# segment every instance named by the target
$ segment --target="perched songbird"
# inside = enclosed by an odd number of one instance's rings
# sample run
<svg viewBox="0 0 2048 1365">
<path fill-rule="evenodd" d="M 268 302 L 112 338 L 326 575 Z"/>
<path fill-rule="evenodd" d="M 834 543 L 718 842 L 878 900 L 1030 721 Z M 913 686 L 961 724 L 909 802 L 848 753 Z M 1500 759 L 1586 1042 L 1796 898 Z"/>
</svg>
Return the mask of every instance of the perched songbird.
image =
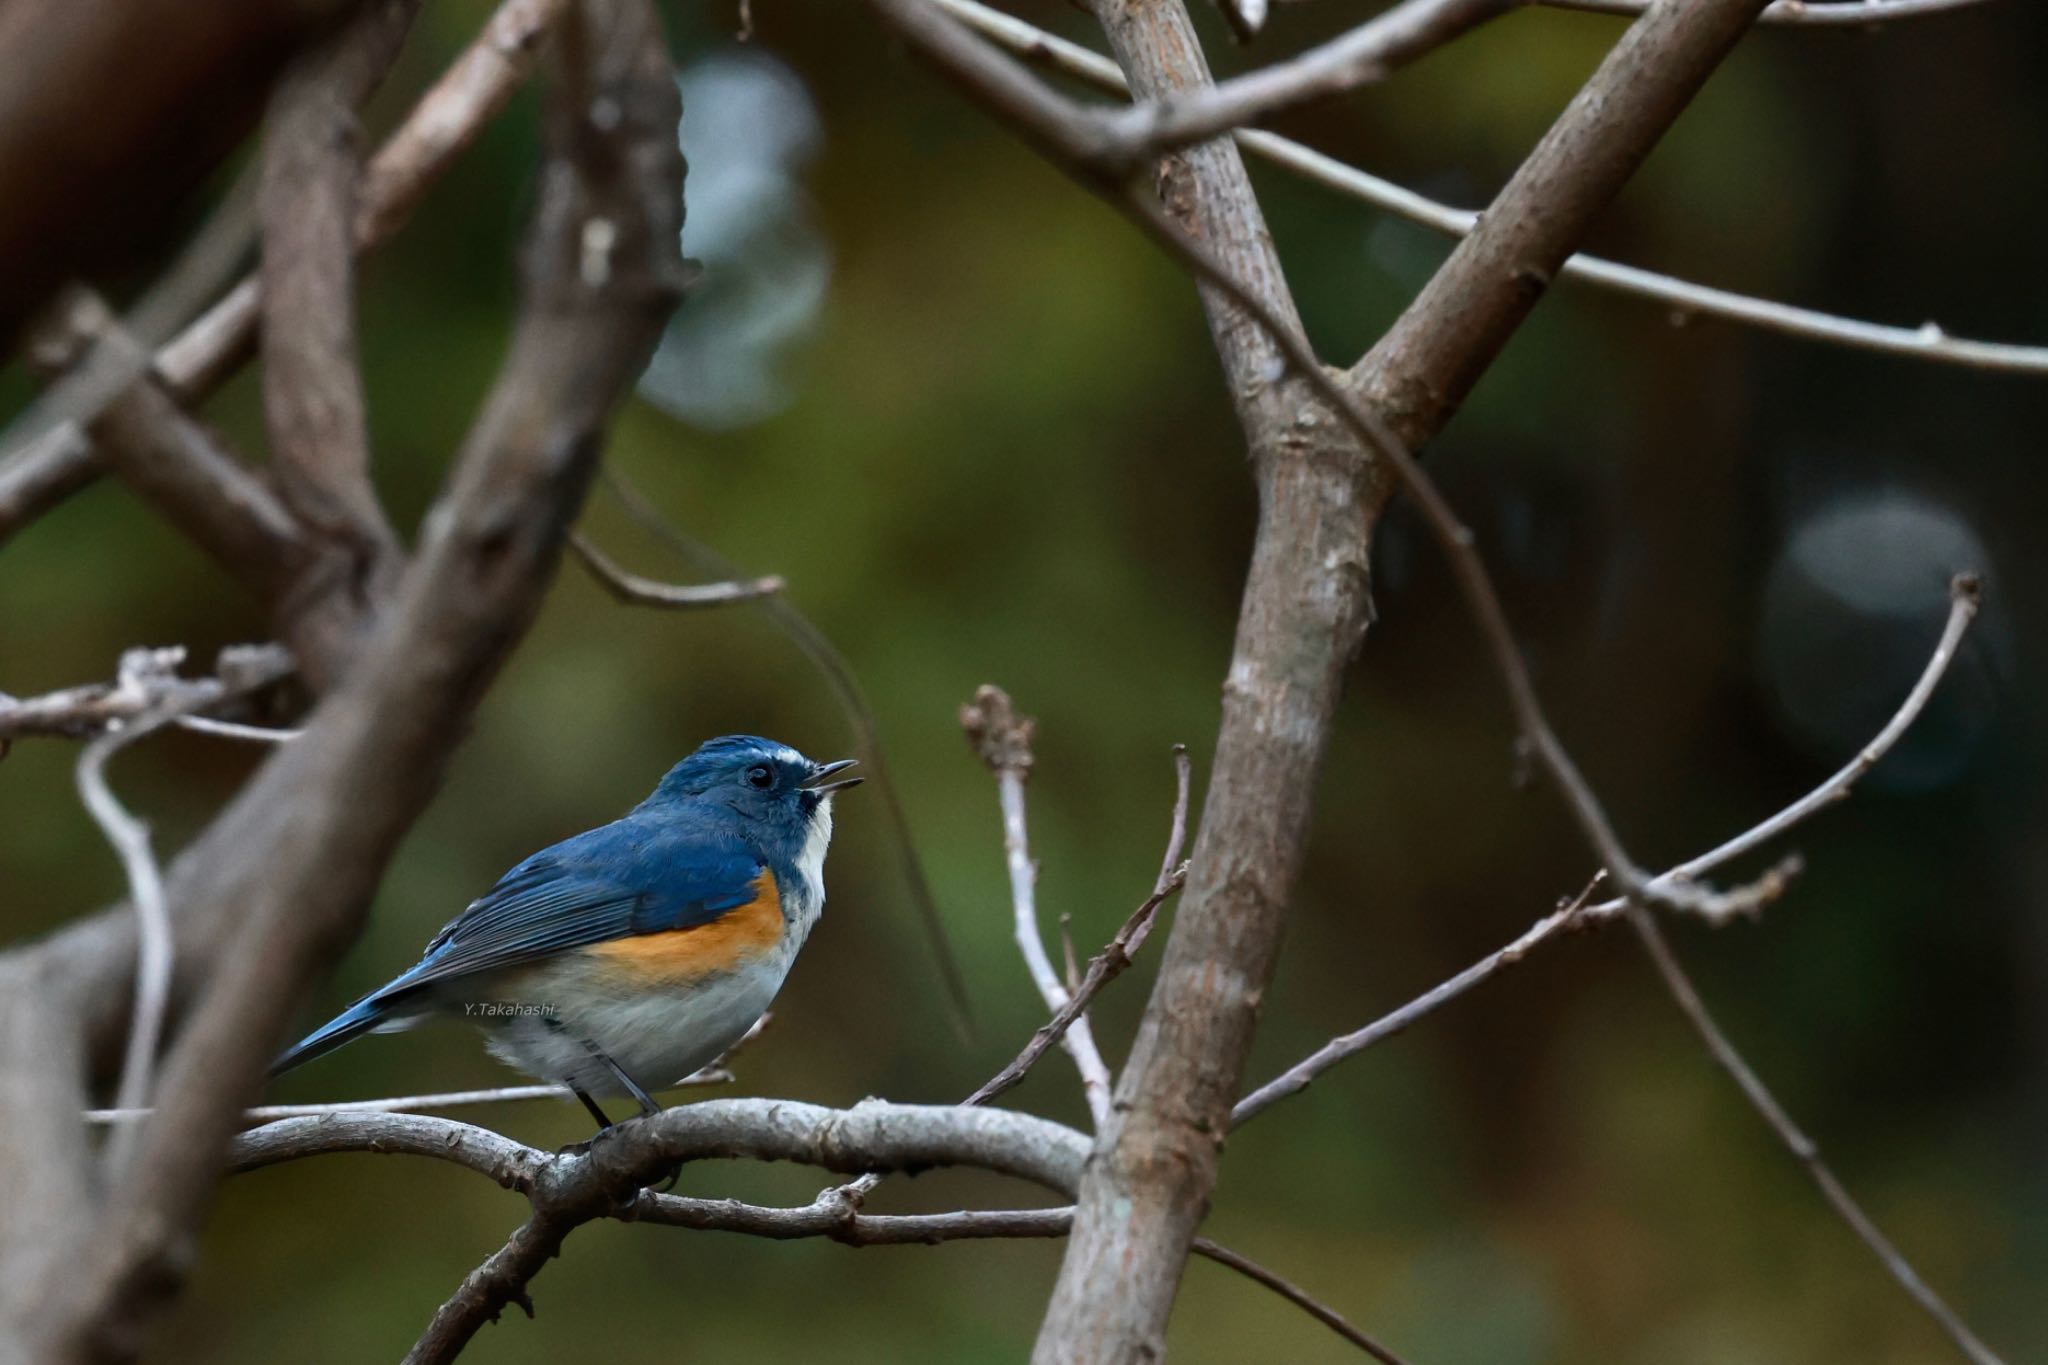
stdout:
<svg viewBox="0 0 2048 1365">
<path fill-rule="evenodd" d="M 823 865 L 832 829 L 832 796 L 862 779 L 840 775 L 854 760 L 817 764 L 786 746 L 749 735 L 711 740 L 668 772 L 651 796 L 614 823 L 565 840 L 521 862 L 433 937 L 419 963 L 347 1009 L 278 1058 L 272 1075 L 332 1051 L 364 1033 L 402 1030 L 436 1015 L 466 1018 L 485 1028 L 492 1053 L 519 1070 L 572 1088 L 602 1127 L 610 1124 L 594 1096 L 630 1095 L 645 1113 L 659 1111 L 651 1095 L 710 1063 L 739 1041 L 770 1005 L 824 906 Z"/>
</svg>

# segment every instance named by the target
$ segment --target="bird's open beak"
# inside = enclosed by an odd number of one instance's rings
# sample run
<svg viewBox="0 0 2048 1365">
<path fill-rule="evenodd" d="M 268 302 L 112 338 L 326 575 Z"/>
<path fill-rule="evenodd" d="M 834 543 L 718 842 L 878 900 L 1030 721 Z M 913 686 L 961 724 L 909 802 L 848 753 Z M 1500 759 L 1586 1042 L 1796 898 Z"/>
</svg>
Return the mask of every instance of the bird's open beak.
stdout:
<svg viewBox="0 0 2048 1365">
<path fill-rule="evenodd" d="M 859 784 L 865 779 L 860 776 L 843 777 L 836 781 L 828 781 L 832 776 L 854 766 L 858 760 L 847 759 L 817 765 L 801 789 L 814 793 L 826 793 Z"/>
</svg>

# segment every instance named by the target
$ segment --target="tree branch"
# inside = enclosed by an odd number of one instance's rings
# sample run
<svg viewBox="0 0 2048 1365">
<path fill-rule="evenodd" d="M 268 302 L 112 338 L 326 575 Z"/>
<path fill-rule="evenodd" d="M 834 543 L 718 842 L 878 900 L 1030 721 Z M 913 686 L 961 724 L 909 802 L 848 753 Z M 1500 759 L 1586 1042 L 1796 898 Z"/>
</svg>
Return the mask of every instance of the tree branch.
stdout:
<svg viewBox="0 0 2048 1365">
<path fill-rule="evenodd" d="M 324 699 L 302 739 L 280 748 L 173 870 L 168 893 L 180 931 L 179 960 L 205 963 L 207 985 L 169 1053 L 157 1115 L 145 1123 L 135 1159 L 109 1179 L 103 1211 L 56 1245 L 0 1247 L 0 1280 L 19 1273 L 35 1279 L 41 1310 L 27 1336 L 40 1358 L 69 1361 L 131 1349 L 144 1317 L 177 1282 L 183 1247 L 218 1177 L 218 1159 L 302 991 L 357 929 L 383 863 L 430 794 L 478 696 L 531 616 L 593 468 L 606 419 L 646 359 L 680 290 L 681 170 L 674 77 L 650 6 L 594 3 L 589 39 L 574 51 L 548 121 L 550 149 L 528 252 L 524 304 L 504 369 L 427 525 L 418 556 L 342 684 Z M 101 1025 L 125 1002 L 133 951 L 108 955 L 133 934 L 94 920 L 33 949 L 88 1025 Z M 0 1142 L 0 1186 L 11 1161 L 47 1158 L 18 1151 Z"/>
<path fill-rule="evenodd" d="M 1166 899 L 1184 886 L 1188 867 L 1180 856 L 1185 843 L 1190 792 L 1190 762 L 1185 745 L 1175 745 L 1177 790 L 1171 831 L 1161 871 L 1152 891 L 1105 946 L 1090 962 L 1078 985 L 1049 1021 L 1037 1029 L 1019 1054 L 962 1102 L 968 1105 L 981 1105 L 1015 1087 L 1044 1054 L 1077 1021 L 1082 1020 L 1089 1005 L 1099 992 L 1131 965 Z"/>
<path fill-rule="evenodd" d="M 581 1152 L 573 1149 L 530 1172 L 499 1149 L 478 1147 L 455 1159 L 529 1194 L 534 1214 L 441 1308 L 406 1360 L 414 1365 L 451 1361 L 481 1327 L 513 1302 L 528 1306 L 525 1288 L 577 1226 L 603 1216 L 647 1216 L 656 1221 L 682 1221 L 686 1212 L 700 1227 L 712 1201 L 671 1204 L 641 1188 L 678 1163 L 708 1157 L 792 1160 L 839 1172 L 917 1170 L 935 1166 L 965 1165 L 1014 1175 L 1062 1193 L 1071 1192 L 1088 1148 L 1082 1135 L 1049 1121 L 1008 1111 L 954 1106 L 911 1106 L 869 1101 L 843 1112 L 789 1101 L 732 1100 L 677 1107 L 604 1131 Z M 360 1148 L 364 1131 L 392 1131 L 414 1151 L 445 1155 L 413 1135 L 444 1128 L 449 1121 L 390 1114 L 340 1120 L 346 1137 L 329 1129 L 334 1120 L 289 1120 L 245 1136 L 237 1150 L 237 1170 L 316 1151 Z M 268 1138 L 270 1131 L 306 1124 L 314 1125 Z"/>
<path fill-rule="evenodd" d="M 367 419 L 355 344 L 352 225 L 360 163 L 356 110 L 392 64 L 419 0 L 377 0 L 351 24 L 289 67 L 276 88 L 262 152 L 263 397 L 272 450 L 271 468 L 284 501 L 310 535 L 328 546 L 335 591 L 347 593 L 365 610 L 386 597 L 399 569 L 400 548 L 372 487 Z"/>
<path fill-rule="evenodd" d="M 1091 1116 L 1098 1129 L 1108 1118 L 1112 1080 L 1083 1011 L 1071 1008 L 1073 998 L 1060 980 L 1047 955 L 1035 903 L 1036 866 L 1029 853 L 1023 786 L 1034 763 L 1031 744 L 1036 721 L 1019 713 L 1005 692 L 991 685 L 979 687 L 972 703 L 961 707 L 960 720 L 972 747 L 996 778 L 1004 830 L 1004 845 L 1013 909 L 1013 935 L 1030 976 L 1048 1011 L 1067 1022 L 1055 1035 L 1076 1066 Z"/>
<path fill-rule="evenodd" d="M 213 675 L 190 679 L 176 675 L 169 660 L 164 668 L 118 668 L 115 681 L 79 686 L 33 698 L 18 699 L 0 693 L 0 746 L 24 736 L 90 738 L 177 701 L 186 714 L 207 711 L 290 675 L 294 665 L 289 653 L 274 646 L 240 646 L 223 653 Z"/>
<path fill-rule="evenodd" d="M 2048 347 L 1984 341 L 1954 336 L 1932 322 L 1913 328 L 1875 323 L 1745 295 L 1581 253 L 1572 254 L 1559 274 L 1662 304 L 1678 318 L 1710 317 L 1783 335 L 1875 353 L 2002 373 L 2048 375 Z M 1474 230 L 1480 215 L 1440 203 L 1277 134 L 1248 128 L 1233 135 L 1239 146 L 1306 179 L 1445 235 L 1461 238 Z M 1129 95 L 1129 84 L 1114 62 L 1093 51 L 972 0 L 931 0 L 936 5 L 1014 54 L 1114 94 Z M 1861 11 L 1881 7 L 1859 0 Z M 1828 7 L 1850 9 L 1850 0 Z"/>
<path fill-rule="evenodd" d="M 271 684 L 285 665 L 275 650 L 257 646 L 222 652 L 214 687 L 180 687 L 174 671 L 185 655 L 182 648 L 127 651 L 117 673 L 117 691 L 158 697 L 147 710 L 127 720 L 109 723 L 81 752 L 75 771 L 81 799 L 122 862 L 137 923 L 136 991 L 128 1041 L 116 1090 L 116 1106 L 137 1109 L 147 1104 L 169 996 L 174 943 L 160 869 L 151 847 L 148 827 L 125 810 L 106 782 L 105 767 L 116 751 L 188 715 L 192 711 Z M 122 1132 L 108 1148 L 107 1165 L 118 1168 L 132 1155 L 129 1132 Z"/>
<path fill-rule="evenodd" d="M 396 235 L 426 192 L 506 104 L 536 64 L 542 42 L 571 0 L 504 0 L 481 34 L 427 93 L 365 169 L 357 198 L 356 249 L 372 249 Z M 250 356 L 262 306 L 259 277 L 251 274 L 152 356 L 144 356 L 133 371 L 141 383 L 160 383 L 179 403 L 192 404 L 205 397 Z M 0 461 L 0 542 L 98 476 L 100 469 L 95 440 L 85 432 L 98 409 L 90 409 L 71 420 L 57 424 Z"/>
<path fill-rule="evenodd" d="M 1624 912 L 1627 902 L 1619 898 L 1594 904 L 1590 900 L 1606 876 L 1598 873 L 1579 893 L 1510 943 L 1392 1012 L 1351 1033 L 1336 1038 L 1241 1099 L 1232 1110 L 1233 1129 L 1279 1101 L 1306 1088 L 1321 1072 L 1393 1035 L 1524 958 L 1532 949 L 1564 932 L 1611 920 Z M 1849 798 L 1855 784 L 1883 758 L 1919 717 L 1954 658 L 1981 605 L 1981 587 L 1973 575 L 1959 575 L 1951 585 L 1951 606 L 1941 636 L 1921 675 L 1886 725 L 1852 760 L 1806 794 L 1743 833 L 1653 879 L 1653 884 L 1700 877 L 1784 834 L 1808 818 Z"/>
<path fill-rule="evenodd" d="M 1262 515 L 1229 684 L 1210 807 L 1193 863 L 1192 886 L 1080 1203 L 1076 1227 L 1038 1346 L 1036 1360 L 1120 1359 L 1158 1349 L 1183 1259 L 1215 1179 L 1216 1147 L 1231 1107 L 1223 1089 L 1240 1073 L 1302 852 L 1309 802 L 1341 673 L 1364 626 L 1363 554 L 1355 554 L 1383 497 L 1352 461 L 1304 461 L 1296 450 L 1261 467 Z M 1110 199 L 1236 306 L 1298 377 L 1397 473 L 1421 503 L 1503 676 L 1520 730 L 1626 896 L 1641 900 L 1649 887 L 1545 717 L 1472 539 L 1409 451 L 1434 431 L 1535 301 L 1527 272 L 1564 255 L 1734 41 L 1764 0 L 1664 1 L 1623 39 L 1424 295 L 1461 280 L 1455 328 L 1414 307 L 1364 365 L 1366 402 L 1324 372 L 1301 338 L 1297 318 L 1267 303 L 1260 280 L 1240 279 L 1228 262 L 1148 204 L 1127 199 L 1065 107 L 1031 92 L 1011 66 L 915 0 L 870 0 L 919 50 L 1096 192 Z M 1136 74 L 1148 53 L 1193 51 L 1179 4 L 1153 2 L 1137 13 L 1118 6 L 1108 30 L 1138 94 L 1152 95 Z M 1657 899 L 1709 913 L 1755 900 L 1762 887 L 1724 898 L 1698 888 L 1667 888 Z M 1345 550 L 1299 561 L 1336 507 Z M 1511 271 L 1511 287 L 1473 275 L 1475 259 Z M 1289 487 L 1319 495 L 1289 508 Z M 1314 414 L 1298 409 L 1293 424 L 1313 428 Z"/>
<path fill-rule="evenodd" d="M 833 1170 L 918 1170 L 955 1164 L 1011 1174 L 1068 1195 L 1087 1149 L 1083 1134 L 1013 1111 L 866 1101 L 850 1110 L 758 1099 L 703 1102 L 616 1127 L 592 1142 L 559 1154 L 541 1152 L 485 1129 L 440 1118 L 341 1112 L 268 1124 L 236 1138 L 230 1159 L 241 1173 L 313 1156 L 346 1152 L 416 1155 L 464 1167 L 532 1200 L 532 1216 L 443 1305 L 407 1359 L 421 1363 L 449 1361 L 510 1303 L 531 1309 L 526 1287 L 576 1227 L 600 1217 L 785 1240 L 820 1236 L 852 1246 L 927 1244 L 964 1239 L 1061 1237 L 1070 1229 L 1072 1208 L 974 1210 L 922 1215 L 868 1215 L 841 1185 L 824 1190 L 811 1204 L 787 1209 L 658 1193 L 643 1185 L 679 1163 L 706 1158 L 793 1160 Z M 1399 1361 L 1329 1307 L 1251 1259 L 1203 1238 L 1196 1251 L 1279 1294 L 1383 1361 Z"/>
<path fill-rule="evenodd" d="M 1135 165 L 1145 159 L 1223 134 L 1303 104 L 1379 82 L 1400 68 L 1514 7 L 1522 0 L 1403 0 L 1366 23 L 1305 52 L 1216 85 L 1190 87 L 1143 101 L 1128 110 L 1090 116 L 1101 120 L 1105 135 L 1104 155 Z"/>
</svg>

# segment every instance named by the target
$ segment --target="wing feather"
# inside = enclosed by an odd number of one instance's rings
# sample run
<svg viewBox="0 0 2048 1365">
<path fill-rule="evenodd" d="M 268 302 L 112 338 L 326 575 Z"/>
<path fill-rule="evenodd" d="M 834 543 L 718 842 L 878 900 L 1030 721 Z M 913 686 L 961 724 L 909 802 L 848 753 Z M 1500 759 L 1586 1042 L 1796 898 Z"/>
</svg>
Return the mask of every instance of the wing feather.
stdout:
<svg viewBox="0 0 2048 1365">
<path fill-rule="evenodd" d="M 639 827 L 629 818 L 547 849 L 516 866 L 437 934 L 419 964 L 376 993 L 383 998 L 463 976 L 515 966 L 570 949 L 621 938 L 701 925 L 754 900 L 762 865 L 754 853 L 737 839 L 712 842 Z"/>
</svg>

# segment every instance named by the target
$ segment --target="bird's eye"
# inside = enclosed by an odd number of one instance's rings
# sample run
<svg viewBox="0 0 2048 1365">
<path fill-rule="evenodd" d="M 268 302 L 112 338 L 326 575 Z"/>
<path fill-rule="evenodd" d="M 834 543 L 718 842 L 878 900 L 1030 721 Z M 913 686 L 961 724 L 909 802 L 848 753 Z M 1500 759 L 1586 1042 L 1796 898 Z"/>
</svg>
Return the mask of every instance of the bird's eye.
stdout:
<svg viewBox="0 0 2048 1365">
<path fill-rule="evenodd" d="M 765 790 L 774 785 L 774 775 L 770 768 L 764 765 L 755 765 L 746 771 L 746 780 L 755 788 Z"/>
</svg>

